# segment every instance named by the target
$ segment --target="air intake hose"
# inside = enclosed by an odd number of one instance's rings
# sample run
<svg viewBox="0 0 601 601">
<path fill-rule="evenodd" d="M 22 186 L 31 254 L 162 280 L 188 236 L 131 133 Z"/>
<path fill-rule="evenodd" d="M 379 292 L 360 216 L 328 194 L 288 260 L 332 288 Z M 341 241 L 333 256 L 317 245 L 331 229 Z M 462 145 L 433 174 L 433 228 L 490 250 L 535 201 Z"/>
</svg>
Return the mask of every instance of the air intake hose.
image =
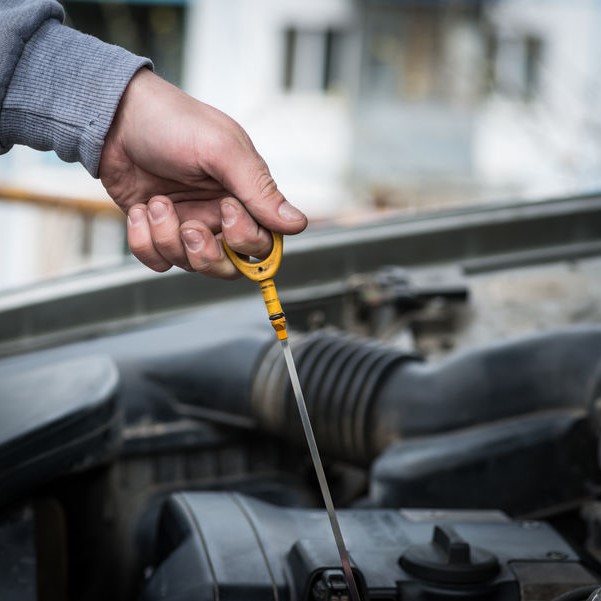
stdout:
<svg viewBox="0 0 601 601">
<path fill-rule="evenodd" d="M 601 326 L 580 326 L 504 342 L 460 353 L 438 363 L 424 363 L 377 341 L 361 339 L 333 331 L 325 331 L 292 339 L 293 351 L 318 443 L 325 454 L 358 464 L 367 464 L 393 442 L 403 438 L 429 435 L 516 416 L 560 408 L 584 406 L 598 378 L 598 364 L 601 357 Z M 267 352 L 259 366 L 252 390 L 252 413 L 262 428 L 277 435 L 302 442 L 303 438 L 280 346 L 275 344 Z"/>
</svg>

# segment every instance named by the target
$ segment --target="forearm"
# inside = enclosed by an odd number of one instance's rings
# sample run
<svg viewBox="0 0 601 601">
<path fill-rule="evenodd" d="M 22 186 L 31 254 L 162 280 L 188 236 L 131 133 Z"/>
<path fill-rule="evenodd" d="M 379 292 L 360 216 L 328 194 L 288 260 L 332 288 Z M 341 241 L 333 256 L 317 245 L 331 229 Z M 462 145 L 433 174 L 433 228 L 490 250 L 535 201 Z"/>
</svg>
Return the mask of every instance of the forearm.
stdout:
<svg viewBox="0 0 601 601">
<path fill-rule="evenodd" d="M 48 19 L 56 19 L 62 22 L 64 15 L 61 5 L 55 0 L 0 0 L 0 106 L 1 108 L 10 80 L 25 46 L 36 30 Z"/>
<path fill-rule="evenodd" d="M 13 144 L 22 144 L 41 150 L 54 150 L 64 161 L 80 161 L 92 175 L 96 176 L 104 140 L 123 92 L 135 72 L 143 66 L 150 66 L 150 62 L 121 48 L 107 44 L 62 25 L 63 12 L 59 4 L 50 0 L 24 1 L 0 0 L 0 152 L 6 152 Z"/>
</svg>

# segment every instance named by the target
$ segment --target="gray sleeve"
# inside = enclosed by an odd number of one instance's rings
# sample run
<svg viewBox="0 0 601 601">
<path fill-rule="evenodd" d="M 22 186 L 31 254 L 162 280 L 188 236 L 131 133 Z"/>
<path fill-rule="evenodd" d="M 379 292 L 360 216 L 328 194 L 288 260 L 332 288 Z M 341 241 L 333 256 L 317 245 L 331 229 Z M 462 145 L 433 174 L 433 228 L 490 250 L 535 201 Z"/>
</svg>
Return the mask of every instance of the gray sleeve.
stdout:
<svg viewBox="0 0 601 601">
<path fill-rule="evenodd" d="M 39 150 L 54 150 L 61 159 L 70 162 L 79 161 L 96 178 L 103 144 L 123 91 L 136 71 L 142 67 L 151 65 L 149 60 L 134 55 L 119 47 L 110 45 L 62 25 L 63 13 L 61 6 L 53 0 L 0 0 L 0 153 L 8 151 L 14 144 L 23 144 Z"/>
</svg>

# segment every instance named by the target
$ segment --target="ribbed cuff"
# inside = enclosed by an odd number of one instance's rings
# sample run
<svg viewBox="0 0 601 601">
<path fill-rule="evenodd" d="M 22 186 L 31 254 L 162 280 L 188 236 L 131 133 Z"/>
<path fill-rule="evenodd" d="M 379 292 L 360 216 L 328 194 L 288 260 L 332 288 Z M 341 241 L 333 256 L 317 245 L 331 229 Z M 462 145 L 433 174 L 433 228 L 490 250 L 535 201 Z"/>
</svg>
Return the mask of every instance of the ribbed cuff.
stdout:
<svg viewBox="0 0 601 601">
<path fill-rule="evenodd" d="M 104 43 L 95 38 L 64 26 L 53 19 L 41 26 L 27 44 L 14 72 L 0 112 L 0 146 L 5 150 L 17 143 L 41 150 L 54 150 L 61 159 L 68 162 L 81 162 L 91 175 L 96 177 L 104 140 L 123 92 L 136 71 L 145 66 L 153 67 L 149 60 L 132 54 L 122 48 Z"/>
</svg>

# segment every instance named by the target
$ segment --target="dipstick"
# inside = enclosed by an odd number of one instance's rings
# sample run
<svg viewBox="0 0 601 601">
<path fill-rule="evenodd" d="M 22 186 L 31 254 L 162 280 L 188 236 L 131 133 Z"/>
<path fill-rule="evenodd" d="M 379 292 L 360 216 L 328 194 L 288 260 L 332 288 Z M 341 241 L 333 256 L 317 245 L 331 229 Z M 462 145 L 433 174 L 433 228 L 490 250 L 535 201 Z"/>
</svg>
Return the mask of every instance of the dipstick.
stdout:
<svg viewBox="0 0 601 601">
<path fill-rule="evenodd" d="M 262 261 L 253 263 L 243 259 L 224 242 L 224 248 L 230 259 L 243 275 L 259 284 L 271 323 L 281 344 L 283 351 L 305 436 L 326 509 L 336 546 L 340 557 L 342 569 L 345 577 L 352 601 L 362 601 L 351 566 L 349 554 L 342 534 L 313 431 L 289 343 L 285 317 L 273 279 L 280 265 L 283 251 L 283 236 L 278 233 L 273 233 L 273 247 L 269 256 Z"/>
</svg>

